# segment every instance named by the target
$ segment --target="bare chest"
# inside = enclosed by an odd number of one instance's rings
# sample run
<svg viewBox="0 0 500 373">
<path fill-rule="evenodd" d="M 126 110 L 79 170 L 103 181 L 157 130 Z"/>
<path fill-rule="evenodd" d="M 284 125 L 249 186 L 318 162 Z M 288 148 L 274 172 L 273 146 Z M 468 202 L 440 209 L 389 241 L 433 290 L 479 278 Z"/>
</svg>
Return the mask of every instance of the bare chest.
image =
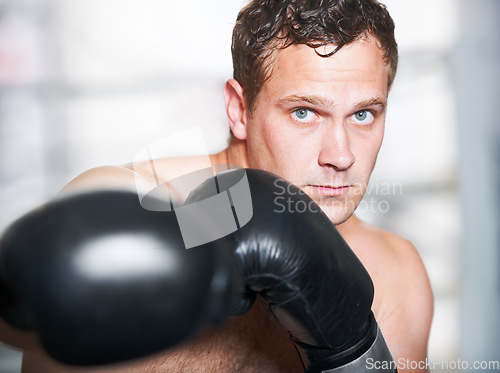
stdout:
<svg viewBox="0 0 500 373">
<path fill-rule="evenodd" d="M 165 372 L 174 373 L 178 372 L 195 373 L 211 372 L 224 373 L 240 372 L 245 373 L 302 373 L 304 369 L 294 345 L 290 339 L 288 332 L 270 319 L 263 306 L 259 304 L 246 314 L 235 318 L 220 326 L 207 330 L 194 339 L 172 350 L 149 357 L 140 361 L 136 361 L 116 366 L 86 369 L 63 366 L 50 359 L 40 351 L 25 354 L 23 365 L 23 373 L 38 372 L 44 369 L 51 372 L 78 373 L 112 373 L 153 372 L 161 373 Z"/>
<path fill-rule="evenodd" d="M 228 373 L 232 372 L 295 373 L 302 373 L 304 369 L 294 345 L 290 339 L 288 332 L 271 320 L 261 305 L 257 305 L 247 314 L 234 319 L 222 326 L 210 329 L 193 341 L 179 349 L 167 355 L 161 366 L 163 370 L 156 370 L 160 372 L 213 372 Z"/>
</svg>

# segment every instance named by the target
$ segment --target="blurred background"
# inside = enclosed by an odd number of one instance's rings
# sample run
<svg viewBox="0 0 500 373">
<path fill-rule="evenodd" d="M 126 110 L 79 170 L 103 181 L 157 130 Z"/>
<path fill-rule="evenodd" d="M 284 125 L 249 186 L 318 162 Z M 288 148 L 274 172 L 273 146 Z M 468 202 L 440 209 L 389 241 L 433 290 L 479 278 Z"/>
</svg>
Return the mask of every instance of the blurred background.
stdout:
<svg viewBox="0 0 500 373">
<path fill-rule="evenodd" d="M 244 1 L 238 0 L 186 1 L 146 0 L 0 0 L 0 232 L 17 217 L 52 197 L 70 180 L 87 169 L 101 165 L 129 163 L 142 148 L 165 136 L 190 127 L 201 127 L 210 152 L 225 148 L 228 132 L 222 96 L 223 83 L 232 75 L 230 51 L 231 34 L 236 16 Z M 421 254 L 430 278 L 435 297 L 435 311 L 429 347 L 429 360 L 438 364 L 434 372 L 499 371 L 492 369 L 461 369 L 452 362 L 500 361 L 500 250 L 500 203 L 497 191 L 500 183 L 500 117 L 495 111 L 499 104 L 500 76 L 500 1 L 496 0 L 385 0 L 386 4 L 396 23 L 396 36 L 400 49 L 399 70 L 390 96 L 385 139 L 369 190 L 357 213 L 365 220 L 403 236 L 413 242 Z M 5 346 L 0 349 L 0 372 L 20 372 L 21 352 Z M 186 144 L 186 152 L 197 152 Z"/>
</svg>

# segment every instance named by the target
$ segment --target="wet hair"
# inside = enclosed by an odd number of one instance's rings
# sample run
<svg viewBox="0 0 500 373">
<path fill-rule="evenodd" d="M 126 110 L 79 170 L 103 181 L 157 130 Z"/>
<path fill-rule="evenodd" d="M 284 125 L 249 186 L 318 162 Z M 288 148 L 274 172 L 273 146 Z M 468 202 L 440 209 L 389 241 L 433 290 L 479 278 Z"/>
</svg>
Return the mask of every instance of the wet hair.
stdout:
<svg viewBox="0 0 500 373">
<path fill-rule="evenodd" d="M 384 58 L 389 70 L 388 88 L 392 84 L 397 70 L 398 56 L 397 44 L 394 37 L 394 23 L 385 6 L 376 0 L 253 0 L 240 11 L 234 28 L 232 42 L 233 76 L 242 87 L 250 113 L 252 112 L 256 98 L 265 81 L 269 79 L 271 74 L 274 51 L 295 44 L 304 44 L 312 48 L 332 44 L 336 46 L 330 53 L 320 54 L 316 48 L 316 53 L 323 57 L 330 57 L 345 45 L 370 35 L 377 39 L 384 54 Z"/>
</svg>

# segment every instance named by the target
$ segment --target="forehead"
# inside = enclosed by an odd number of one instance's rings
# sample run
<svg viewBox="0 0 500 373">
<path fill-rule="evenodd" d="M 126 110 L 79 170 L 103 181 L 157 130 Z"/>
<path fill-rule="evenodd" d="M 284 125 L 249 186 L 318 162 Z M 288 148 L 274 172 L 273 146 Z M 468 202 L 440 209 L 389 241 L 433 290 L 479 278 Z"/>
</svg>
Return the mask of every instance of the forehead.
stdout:
<svg viewBox="0 0 500 373">
<path fill-rule="evenodd" d="M 318 55 L 330 52 L 334 49 L 333 45 L 321 47 L 316 50 L 302 44 L 294 44 L 284 49 L 275 50 L 270 62 L 270 77 L 263 86 L 263 90 L 271 90 L 273 94 L 283 90 L 315 90 L 315 88 L 336 87 L 346 93 L 351 90 L 377 90 L 377 94 L 386 97 L 389 68 L 385 61 L 383 52 L 376 38 L 369 36 L 344 46 L 330 57 L 322 57 Z"/>
</svg>

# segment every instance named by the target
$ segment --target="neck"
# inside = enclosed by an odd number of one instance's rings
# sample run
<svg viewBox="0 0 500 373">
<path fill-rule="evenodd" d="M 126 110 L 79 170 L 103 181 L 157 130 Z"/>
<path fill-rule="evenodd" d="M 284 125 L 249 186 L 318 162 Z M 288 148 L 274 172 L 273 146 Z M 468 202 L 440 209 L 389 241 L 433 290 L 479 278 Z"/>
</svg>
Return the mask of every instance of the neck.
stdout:
<svg viewBox="0 0 500 373">
<path fill-rule="evenodd" d="M 337 229 L 342 236 L 347 236 L 352 232 L 356 232 L 358 229 L 361 222 L 356 216 L 355 214 L 352 214 L 347 220 L 337 225 L 336 226 Z"/>
<path fill-rule="evenodd" d="M 245 141 L 232 138 L 227 148 L 218 153 L 211 156 L 212 164 L 221 164 L 236 165 L 245 168 L 249 167 L 247 156 L 246 145 Z"/>
</svg>

